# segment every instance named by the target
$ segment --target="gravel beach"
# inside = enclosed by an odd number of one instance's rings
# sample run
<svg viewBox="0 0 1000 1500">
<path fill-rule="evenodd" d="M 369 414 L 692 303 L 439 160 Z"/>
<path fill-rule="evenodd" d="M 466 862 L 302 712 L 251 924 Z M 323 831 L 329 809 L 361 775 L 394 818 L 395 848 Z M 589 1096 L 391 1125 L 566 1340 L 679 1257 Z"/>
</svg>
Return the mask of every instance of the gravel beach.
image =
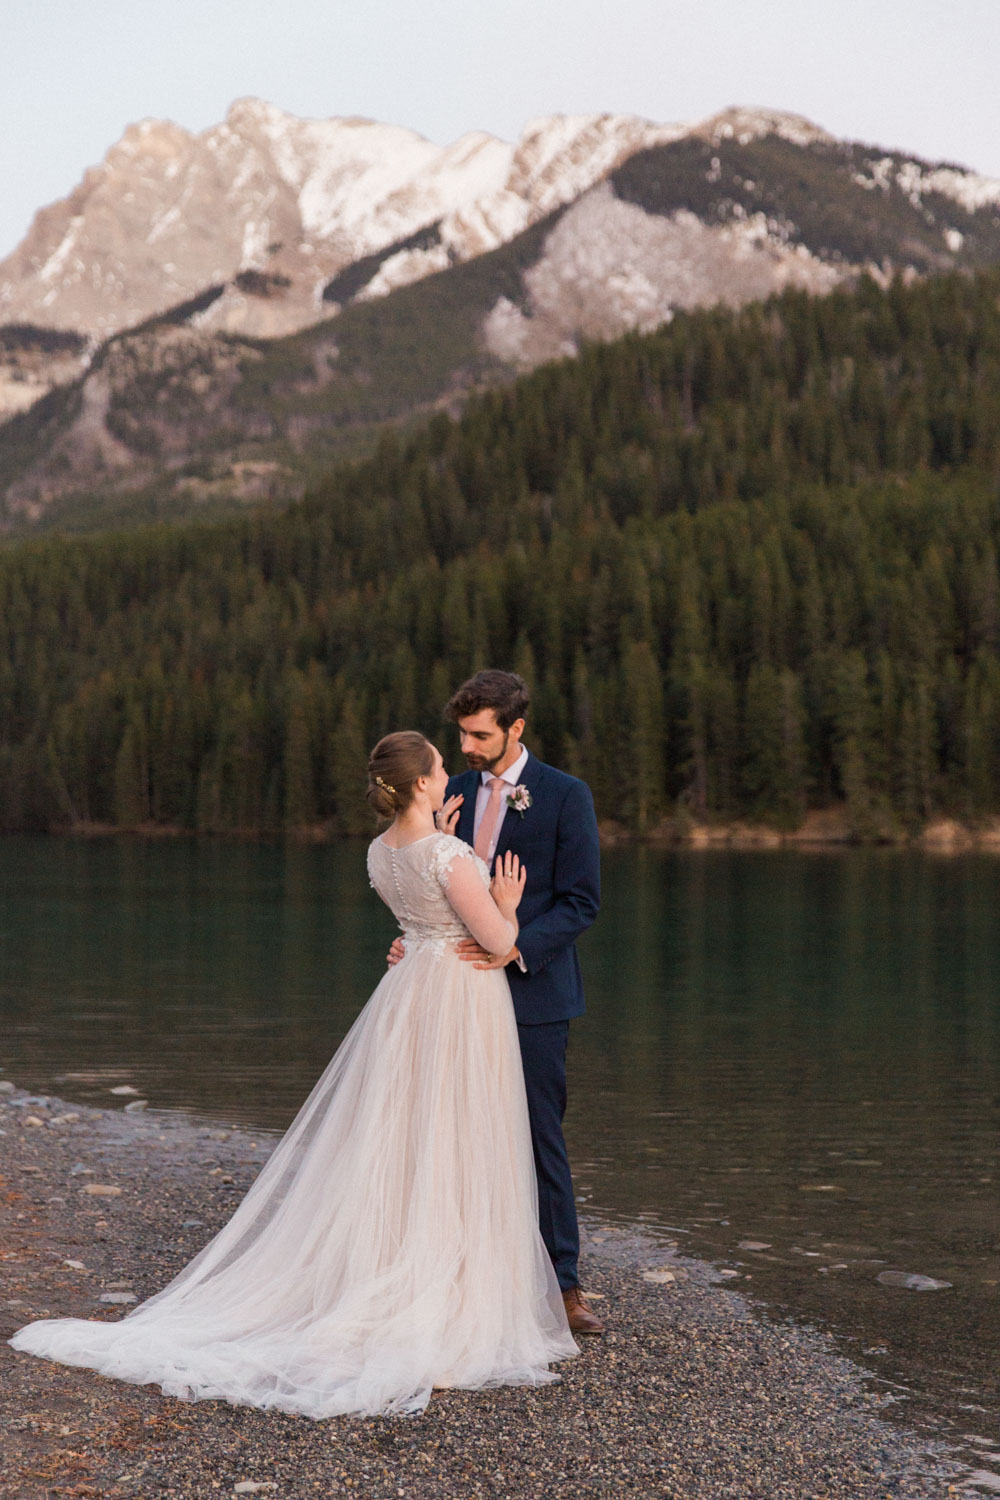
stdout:
<svg viewBox="0 0 1000 1500">
<path fill-rule="evenodd" d="M 585 1237 L 584 1281 L 610 1325 L 606 1338 L 581 1341 L 581 1356 L 562 1367 L 562 1382 L 545 1388 L 436 1393 L 426 1413 L 411 1418 L 313 1420 L 210 1402 L 184 1404 L 149 1386 L 132 1386 L 21 1354 L 0 1342 L 0 1495 L 5 1500 L 47 1500 L 51 1497 L 272 1495 L 282 1497 L 358 1495 L 368 1500 L 462 1496 L 569 1500 L 573 1497 L 634 1496 L 703 1500 L 920 1500 L 960 1493 L 962 1474 L 949 1452 L 885 1417 L 887 1396 L 818 1333 L 770 1321 L 709 1269 L 629 1232 L 591 1225 Z M 24 1323 L 40 1316 L 116 1317 L 163 1285 L 228 1217 L 274 1145 L 273 1137 L 207 1126 L 182 1116 L 139 1108 L 94 1109 L 0 1085 L 0 1327 L 5 1339 Z"/>
</svg>

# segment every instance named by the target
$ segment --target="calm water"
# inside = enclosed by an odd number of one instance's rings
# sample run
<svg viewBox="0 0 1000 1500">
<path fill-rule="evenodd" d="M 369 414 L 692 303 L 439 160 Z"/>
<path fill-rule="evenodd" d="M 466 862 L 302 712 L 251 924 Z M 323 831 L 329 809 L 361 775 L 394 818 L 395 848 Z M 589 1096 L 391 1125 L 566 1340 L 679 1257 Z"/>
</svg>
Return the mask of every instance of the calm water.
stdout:
<svg viewBox="0 0 1000 1500">
<path fill-rule="evenodd" d="M 605 909 L 583 946 L 590 1012 L 572 1027 L 569 1138 L 583 1210 L 593 1219 L 661 1226 L 687 1251 L 741 1271 L 740 1285 L 780 1310 L 836 1329 L 844 1347 L 894 1384 L 905 1415 L 993 1437 L 1000 1400 L 996 1366 L 1000 1253 L 998 1135 L 1000 1104 L 1000 862 L 972 855 L 948 860 L 892 851 L 819 853 L 666 853 L 625 848 L 604 855 Z M 214 843 L 80 842 L 21 839 L 0 841 L 0 1065 L 21 1085 L 107 1106 L 113 1083 L 133 1082 L 154 1105 L 280 1130 L 287 1124 L 378 979 L 393 925 L 366 883 L 363 843 L 321 849 Z M 874 1277 L 890 1268 L 952 1281 L 952 1290 L 920 1293 L 881 1287 Z M 737 1249 L 744 1238 L 768 1243 L 763 1253 Z"/>
</svg>

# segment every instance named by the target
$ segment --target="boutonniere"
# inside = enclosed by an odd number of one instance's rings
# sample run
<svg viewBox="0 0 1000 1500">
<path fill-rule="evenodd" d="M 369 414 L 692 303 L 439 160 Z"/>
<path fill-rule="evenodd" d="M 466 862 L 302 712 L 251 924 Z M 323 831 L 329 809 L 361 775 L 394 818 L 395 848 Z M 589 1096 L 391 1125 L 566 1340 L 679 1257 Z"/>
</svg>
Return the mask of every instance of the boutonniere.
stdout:
<svg viewBox="0 0 1000 1500">
<path fill-rule="evenodd" d="M 532 797 L 528 788 L 523 784 L 519 784 L 514 789 L 512 793 L 507 796 L 507 806 L 517 812 L 519 816 L 523 818 L 524 814 L 532 804 Z"/>
</svg>

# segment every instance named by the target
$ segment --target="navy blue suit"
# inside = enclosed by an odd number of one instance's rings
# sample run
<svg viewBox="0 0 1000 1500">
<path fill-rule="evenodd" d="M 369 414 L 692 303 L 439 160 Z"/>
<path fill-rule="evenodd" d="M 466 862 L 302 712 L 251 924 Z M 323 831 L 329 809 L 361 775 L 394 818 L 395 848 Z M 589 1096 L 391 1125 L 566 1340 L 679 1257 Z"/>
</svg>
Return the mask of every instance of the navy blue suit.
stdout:
<svg viewBox="0 0 1000 1500">
<path fill-rule="evenodd" d="M 585 783 L 529 756 L 520 781 L 531 792 L 532 806 L 521 816 L 508 805 L 493 859 L 511 850 L 527 869 L 527 880 L 517 915 L 520 927 L 517 945 L 528 971 L 524 973 L 515 962 L 506 967 L 518 1025 L 538 1183 L 540 1229 L 562 1288 L 577 1286 L 579 1235 L 571 1175 L 562 1129 L 566 1103 L 565 1057 L 570 1019 L 584 1013 L 583 985 L 574 940 L 594 922 L 600 902 L 599 841 L 592 797 Z M 482 775 L 475 770 L 450 778 L 446 796 L 464 796 L 455 832 L 468 844 L 473 845 L 475 808 Z"/>
</svg>

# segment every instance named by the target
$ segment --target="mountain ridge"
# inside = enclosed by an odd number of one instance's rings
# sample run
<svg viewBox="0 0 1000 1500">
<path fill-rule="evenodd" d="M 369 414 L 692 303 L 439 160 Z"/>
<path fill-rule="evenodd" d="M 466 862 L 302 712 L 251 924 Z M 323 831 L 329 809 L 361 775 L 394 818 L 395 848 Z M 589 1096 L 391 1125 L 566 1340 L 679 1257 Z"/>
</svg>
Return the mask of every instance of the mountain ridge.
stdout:
<svg viewBox="0 0 1000 1500">
<path fill-rule="evenodd" d="M 396 266 L 391 286 L 497 246 L 587 187 L 637 147 L 671 138 L 682 129 L 617 115 L 555 116 L 531 122 L 515 144 L 476 131 L 440 148 L 411 130 L 355 118 L 301 120 L 259 100 L 236 100 L 222 123 L 196 134 L 168 121 L 146 120 L 131 126 L 66 198 L 39 211 L 23 242 L 0 265 L 0 321 L 42 324 L 106 338 L 247 269 L 288 276 L 290 292 L 279 316 L 255 319 L 240 302 L 215 311 L 209 323 L 226 331 L 275 336 L 319 320 L 323 286 L 344 267 L 440 220 L 442 253 Z"/>
<path fill-rule="evenodd" d="M 218 266 L 187 295 L 103 339 L 49 330 L 26 317 L 0 331 L 0 401 L 6 384 L 15 414 L 0 429 L 0 482 L 7 528 L 63 513 L 66 497 L 111 496 L 116 515 L 127 491 L 183 508 L 291 497 L 329 459 L 365 448 L 384 425 L 459 405 L 470 392 L 628 329 L 651 330 L 684 309 L 720 302 L 735 306 L 793 288 L 821 295 L 866 272 L 878 281 L 1000 263 L 1000 183 L 956 167 L 838 140 L 808 121 L 774 111 L 731 109 L 689 129 L 608 116 L 552 117 L 528 126 L 500 169 L 490 137 L 475 136 L 441 149 L 393 126 L 384 130 L 423 159 L 448 157 L 449 181 L 485 183 L 483 151 L 494 183 L 514 184 L 475 200 L 481 217 L 443 202 L 444 189 L 404 204 L 399 187 L 413 163 L 396 163 L 372 199 L 369 164 L 338 180 L 341 246 L 310 285 L 308 316 L 302 324 L 303 282 L 281 246 L 260 265 Z M 318 153 L 324 123 L 373 146 L 372 122 L 306 122 L 316 139 L 284 131 L 281 111 L 246 100 L 229 111 L 235 128 L 218 148 L 230 150 L 240 131 L 267 136 L 300 200 L 312 192 L 309 224 L 330 226 L 331 180 Z M 502 209 L 534 220 L 491 248 L 473 253 L 473 232 L 497 235 Z M 124 155 L 134 157 L 149 136 L 169 167 L 179 136 L 136 128 Z M 243 249 L 266 237 L 261 213 L 239 235 Z M 270 199 L 267 234 L 282 205 Z M 264 203 L 258 181 L 245 201 Z M 346 250 L 347 221 L 359 232 Z M 312 244 L 309 277 L 320 266 Z M 292 332 L 265 336 L 291 321 Z"/>
</svg>

